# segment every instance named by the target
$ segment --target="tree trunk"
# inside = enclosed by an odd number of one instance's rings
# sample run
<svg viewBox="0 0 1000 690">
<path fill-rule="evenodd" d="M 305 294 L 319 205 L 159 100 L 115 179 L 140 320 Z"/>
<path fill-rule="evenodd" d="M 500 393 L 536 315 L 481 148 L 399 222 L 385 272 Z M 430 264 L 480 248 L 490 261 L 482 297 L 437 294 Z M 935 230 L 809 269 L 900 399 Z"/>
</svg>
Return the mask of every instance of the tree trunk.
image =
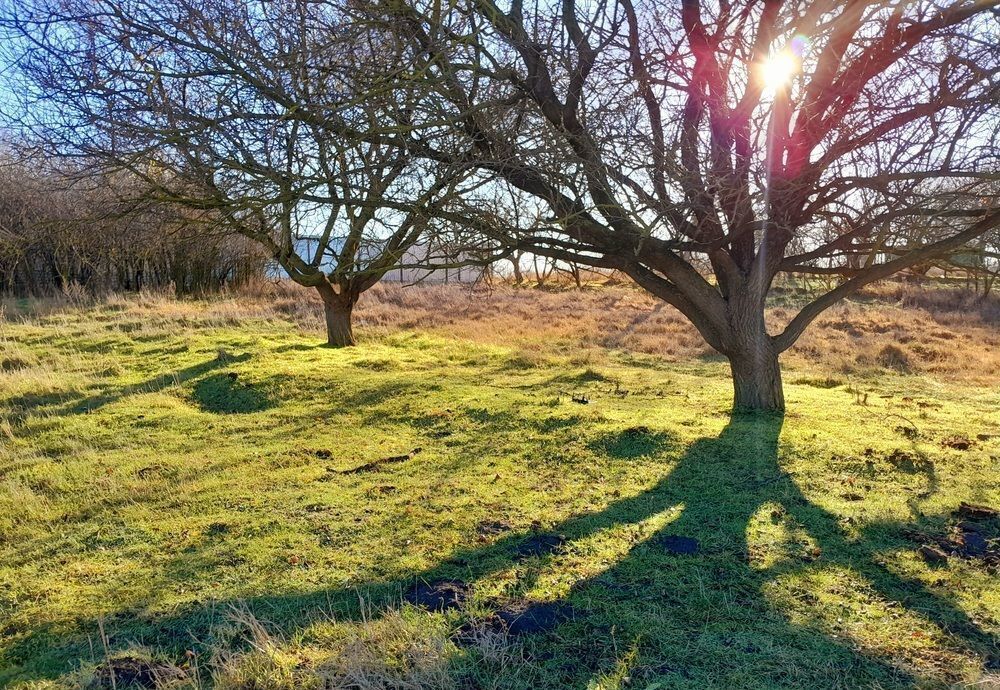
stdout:
<svg viewBox="0 0 1000 690">
<path fill-rule="evenodd" d="M 514 284 L 518 286 L 523 285 L 523 276 L 520 265 L 521 255 L 520 253 L 516 253 L 513 257 L 510 258 L 513 268 L 514 280 L 515 278 Z"/>
<path fill-rule="evenodd" d="M 323 298 L 328 344 L 333 347 L 343 347 L 356 345 L 352 328 L 352 318 L 353 304 L 351 300 L 335 294 Z"/>
<path fill-rule="evenodd" d="M 734 410 L 757 411 L 783 411 L 785 406 L 779 361 L 773 345 L 765 333 L 763 338 L 756 339 L 742 348 L 740 352 L 729 356 L 734 386 Z"/>
</svg>

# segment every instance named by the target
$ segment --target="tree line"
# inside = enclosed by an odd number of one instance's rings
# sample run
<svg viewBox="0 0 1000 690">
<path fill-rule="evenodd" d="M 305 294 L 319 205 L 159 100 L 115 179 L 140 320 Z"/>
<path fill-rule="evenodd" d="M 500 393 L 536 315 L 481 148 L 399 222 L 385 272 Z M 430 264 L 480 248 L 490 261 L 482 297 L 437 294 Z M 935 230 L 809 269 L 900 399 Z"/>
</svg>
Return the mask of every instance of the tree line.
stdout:
<svg viewBox="0 0 1000 690">
<path fill-rule="evenodd" d="M 784 409 L 779 358 L 821 312 L 866 285 L 967 248 L 1000 226 L 1000 148 L 1000 14 L 995 1 L 823 0 L 680 0 L 676 2 L 528 0 L 7 0 L 0 18 L 10 94 L 6 120 L 49 157 L 84 160 L 102 174 L 126 174 L 141 182 L 142 198 L 213 215 L 216 225 L 260 245 L 294 280 L 315 289 L 324 302 L 330 344 L 352 344 L 351 315 L 356 299 L 430 236 L 464 253 L 420 256 L 421 267 L 491 262 L 524 252 L 575 265 L 616 270 L 683 313 L 731 366 L 736 408 Z M 769 292 L 779 275 L 840 275 L 841 279 L 770 333 L 763 317 Z"/>
<path fill-rule="evenodd" d="M 200 295 L 262 279 L 267 272 L 268 258 L 258 245 L 238 235 L 217 233 L 215 222 L 180 206 L 149 202 L 139 203 L 129 187 L 135 183 L 122 175 L 72 176 L 8 156 L 0 160 L 0 294 L 19 296 L 43 296 L 79 290 L 97 294 L 170 288 L 182 295 Z"/>
</svg>

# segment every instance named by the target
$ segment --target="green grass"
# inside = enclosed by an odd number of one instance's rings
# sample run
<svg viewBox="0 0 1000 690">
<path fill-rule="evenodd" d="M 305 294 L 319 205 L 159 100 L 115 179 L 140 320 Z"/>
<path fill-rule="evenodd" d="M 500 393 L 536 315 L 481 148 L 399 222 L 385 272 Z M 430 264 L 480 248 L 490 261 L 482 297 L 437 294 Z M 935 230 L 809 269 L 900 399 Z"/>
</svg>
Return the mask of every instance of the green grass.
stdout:
<svg viewBox="0 0 1000 690">
<path fill-rule="evenodd" d="M 457 579 L 472 584 L 472 600 L 464 610 L 432 615 L 405 605 L 398 627 L 445 640 L 433 652 L 458 687 L 588 688 L 936 687 L 996 679 L 1000 662 L 1000 577 L 981 560 L 956 557 L 931 566 L 918 555 L 919 546 L 949 534 L 960 501 L 1000 505 L 1000 439 L 988 438 L 963 451 L 941 446 L 942 438 L 1000 431 L 1000 388 L 982 389 L 896 373 L 843 385 L 823 371 L 786 371 L 786 417 L 729 417 L 730 385 L 724 363 L 708 359 L 676 364 L 626 352 L 604 352 L 562 343 L 530 353 L 409 331 L 362 339 L 359 347 L 334 351 L 277 319 L 228 323 L 198 316 L 206 307 L 194 304 L 170 317 L 99 306 L 1 326 L 6 365 L 0 375 L 0 630 L 0 687 L 78 685 L 104 656 L 101 626 L 115 651 L 139 646 L 179 665 L 235 644 L 234 609 L 268 622 L 276 646 L 262 662 L 275 677 L 258 687 L 291 687 L 360 644 L 385 644 L 372 630 L 417 580 Z M 511 601 L 567 601 L 573 615 L 548 632 L 508 641 L 511 656 L 501 664 L 448 638 L 458 627 Z M 522 558 L 517 548 L 536 533 L 562 535 L 562 545 Z M 673 554 L 661 541 L 671 535 L 698 539 L 697 554 Z M 344 471 L 410 452 L 412 457 L 365 472 Z M 868 405 L 859 405 L 854 388 L 868 392 Z M 390 644 L 382 656 L 403 654 Z"/>
</svg>

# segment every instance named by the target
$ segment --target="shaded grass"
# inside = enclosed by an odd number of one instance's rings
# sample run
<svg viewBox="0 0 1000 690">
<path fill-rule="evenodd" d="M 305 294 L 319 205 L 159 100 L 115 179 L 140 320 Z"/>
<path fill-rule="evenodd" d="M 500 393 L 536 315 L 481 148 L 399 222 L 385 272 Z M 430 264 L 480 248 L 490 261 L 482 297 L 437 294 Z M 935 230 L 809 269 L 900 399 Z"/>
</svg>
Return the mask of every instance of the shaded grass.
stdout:
<svg viewBox="0 0 1000 690">
<path fill-rule="evenodd" d="M 247 651 L 231 628 L 233 605 L 269 622 L 278 646 L 279 676 L 302 680 L 345 662 L 345 641 L 369 641 L 415 580 L 456 579 L 472 586 L 468 607 L 442 615 L 405 610 L 415 629 L 443 630 L 432 642 L 447 677 L 490 687 L 621 687 L 740 687 L 930 687 L 981 680 L 996 662 L 1000 590 L 996 574 L 974 558 L 932 567 L 919 558 L 913 533 L 945 533 L 960 501 L 1000 504 L 997 439 L 984 440 L 965 452 L 941 446 L 942 438 L 1000 430 L 1000 392 L 918 375 L 876 374 L 829 387 L 822 372 L 790 370 L 788 418 L 729 418 L 725 364 L 709 361 L 667 362 L 647 354 L 546 346 L 535 350 L 414 331 L 362 332 L 362 348 L 330 350 L 279 320 L 192 320 L 179 330 L 174 315 L 213 307 L 196 303 L 167 308 L 162 321 L 99 307 L 2 327 L 4 341 L 24 365 L 3 374 L 0 391 L 5 420 L 0 451 L 0 685 L 36 682 L 71 685 L 100 661 L 99 622 L 116 650 L 138 644 L 182 666 L 190 649 L 206 660 L 220 650 Z M 450 635 L 511 601 L 572 603 L 573 614 L 549 632 L 510 642 L 512 662 L 492 667 Z M 342 471 L 419 449 L 410 459 L 356 475 Z M 663 546 L 671 536 L 698 540 L 697 554 L 678 555 Z M 141 321 L 141 327 L 110 336 L 105 318 Z M 543 535 L 560 535 L 549 547 L 524 556 L 524 544 Z M 917 425 L 917 436 L 900 434 L 901 416 Z M 868 405 L 857 405 L 853 387 L 870 392 Z M 575 404 L 567 393 L 585 394 L 591 404 Z M 219 359 L 220 347 L 246 357 Z"/>
</svg>

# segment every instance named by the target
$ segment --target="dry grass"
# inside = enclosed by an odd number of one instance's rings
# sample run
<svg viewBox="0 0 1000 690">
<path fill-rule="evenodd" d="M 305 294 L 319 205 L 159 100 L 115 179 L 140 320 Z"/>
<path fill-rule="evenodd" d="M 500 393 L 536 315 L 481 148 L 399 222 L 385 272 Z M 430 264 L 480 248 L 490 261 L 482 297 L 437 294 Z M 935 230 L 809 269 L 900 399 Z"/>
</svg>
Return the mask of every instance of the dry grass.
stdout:
<svg viewBox="0 0 1000 690">
<path fill-rule="evenodd" d="M 591 286 L 579 291 L 557 283 L 541 289 L 432 284 L 409 286 L 383 282 L 364 294 L 356 312 L 356 326 L 363 337 L 381 337 L 398 331 L 418 330 L 485 344 L 517 345 L 528 359 L 555 350 L 585 362 L 601 359 L 603 350 L 615 350 L 653 355 L 674 361 L 711 357 L 715 354 L 681 313 L 651 295 L 628 285 Z M 785 364 L 838 376 L 862 376 L 886 370 L 932 375 L 946 380 L 991 384 L 1000 365 L 1000 298 L 985 299 L 957 289 L 888 283 L 872 288 L 824 313 L 784 357 Z M 322 333 L 322 306 L 311 290 L 287 282 L 267 283 L 205 301 L 179 300 L 168 294 L 117 295 L 102 299 L 122 316 L 121 329 L 139 328 L 149 336 L 184 325 L 231 327 L 277 316 L 318 335 Z M 65 320 L 68 326 L 74 313 L 94 301 L 80 294 L 67 297 L 26 301 L 0 300 L 0 316 L 9 320 Z M 773 333 L 781 328 L 810 296 L 804 290 L 779 290 L 767 317 Z M 23 369 L 15 344 L 4 343 L 4 366 L 11 370 Z"/>
<path fill-rule="evenodd" d="M 332 618 L 313 623 L 293 640 L 285 639 L 258 619 L 245 607 L 235 607 L 230 616 L 231 624 L 245 643 L 219 647 L 207 665 L 214 690 L 303 690 L 313 688 L 328 690 L 461 690 L 467 687 L 484 687 L 476 677 L 484 668 L 490 668 L 498 678 L 530 675 L 531 669 L 522 649 L 501 632 L 473 626 L 457 643 L 446 619 L 440 615 L 430 616 L 413 608 L 396 606 L 375 610 L 368 606 L 360 621 L 343 624 Z"/>
</svg>

